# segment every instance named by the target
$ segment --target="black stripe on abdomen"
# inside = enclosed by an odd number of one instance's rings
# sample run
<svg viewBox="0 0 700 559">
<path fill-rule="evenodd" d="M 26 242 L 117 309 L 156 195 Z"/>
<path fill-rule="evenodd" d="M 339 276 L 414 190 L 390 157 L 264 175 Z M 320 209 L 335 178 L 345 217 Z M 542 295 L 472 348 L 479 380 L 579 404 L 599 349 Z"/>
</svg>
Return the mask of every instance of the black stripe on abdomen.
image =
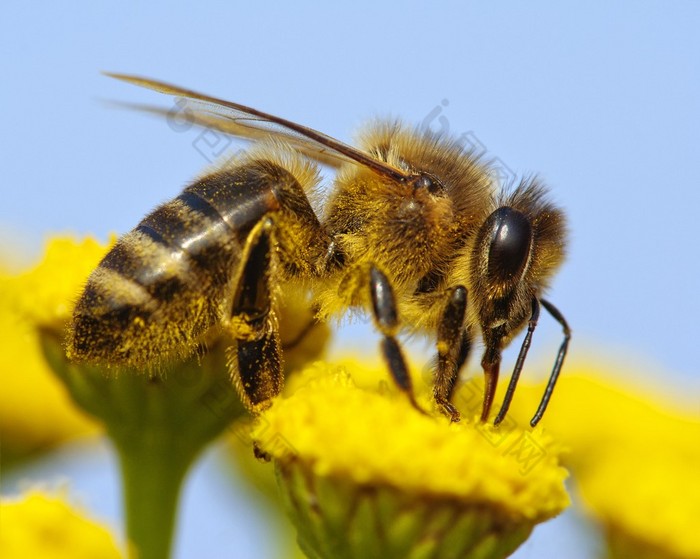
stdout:
<svg viewBox="0 0 700 559">
<path fill-rule="evenodd" d="M 161 206 L 143 219 L 136 230 L 176 255 L 184 256 L 186 261 L 192 265 L 193 271 L 201 276 L 205 274 L 206 282 L 216 287 L 222 287 L 228 282 L 231 266 L 233 233 L 217 211 L 205 200 L 195 193 L 185 191 L 180 196 Z"/>
<path fill-rule="evenodd" d="M 142 287 L 147 293 L 160 302 L 168 302 L 174 299 L 179 293 L 188 288 L 187 278 L 181 278 L 180 274 L 172 272 L 172 267 L 158 264 L 169 264 L 162 259 L 170 256 L 162 245 L 151 245 L 144 243 L 142 238 L 143 232 L 132 231 L 121 239 L 104 258 L 100 264 L 100 267 L 112 270 L 127 280 L 132 281 Z"/>
<path fill-rule="evenodd" d="M 180 201 L 189 208 L 207 218 L 213 222 L 223 221 L 221 214 L 204 198 L 196 192 L 191 190 L 186 189 L 175 199 Z"/>
<path fill-rule="evenodd" d="M 276 197 L 275 192 L 281 181 L 296 180 L 289 172 L 278 166 L 262 161 L 254 161 L 240 166 L 222 170 L 211 174 L 188 186 L 183 194 L 194 194 L 209 204 L 221 217 L 235 234 L 239 241 L 243 242 L 254 225 L 267 214 L 280 209 L 279 202 Z"/>
<path fill-rule="evenodd" d="M 144 218 L 134 230 L 122 238 L 100 265 L 112 270 L 142 286 L 155 298 L 161 301 L 170 301 L 180 290 L 189 289 L 213 294 L 227 285 L 234 266 L 251 228 L 267 214 L 280 209 L 275 191 L 283 181 L 296 180 L 287 170 L 268 162 L 254 161 L 241 166 L 212 173 L 189 186 L 176 198 L 160 206 Z"/>
</svg>

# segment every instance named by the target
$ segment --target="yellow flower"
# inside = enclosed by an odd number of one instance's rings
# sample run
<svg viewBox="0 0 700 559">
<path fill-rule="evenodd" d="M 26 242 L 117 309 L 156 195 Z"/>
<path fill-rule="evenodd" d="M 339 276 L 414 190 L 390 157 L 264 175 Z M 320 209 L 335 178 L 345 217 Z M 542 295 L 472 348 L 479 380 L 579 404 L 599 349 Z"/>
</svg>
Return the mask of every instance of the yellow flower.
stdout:
<svg viewBox="0 0 700 559">
<path fill-rule="evenodd" d="M 292 383 L 293 395 L 279 400 L 263 414 L 252 433 L 260 448 L 275 459 L 281 486 L 290 515 L 297 528 L 299 543 L 309 557 L 349 558 L 360 557 L 472 557 L 489 558 L 506 557 L 526 539 L 535 524 L 555 516 L 569 504 L 563 482 L 567 474 L 558 464 L 557 446 L 539 430 L 525 431 L 515 426 L 504 429 L 473 423 L 450 424 L 445 417 L 432 417 L 418 413 L 401 394 L 389 394 L 383 382 L 377 390 L 361 389 L 353 379 L 380 378 L 387 373 L 380 366 L 368 373 L 368 368 L 349 362 L 334 368 L 322 362 L 308 367 Z"/>
<path fill-rule="evenodd" d="M 43 357 L 34 325 L 38 322 L 47 323 L 60 323 L 68 319 L 74 298 L 91 270 L 106 251 L 106 247 L 90 239 L 78 242 L 65 238 L 56 238 L 47 245 L 42 261 L 30 270 L 19 274 L 0 273 L 0 387 L 0 430 L 3 434 L 3 462 L 11 461 L 71 437 L 94 432 L 98 427 L 73 405 L 66 391 L 52 374 Z"/>
<path fill-rule="evenodd" d="M 613 557 L 622 559 L 628 557 L 647 557 L 675 559 L 697 559 L 700 555 L 700 539 L 697 528 L 700 517 L 700 461 L 697 457 L 685 456 L 681 449 L 665 444 L 652 436 L 646 445 L 633 444 L 616 449 L 609 449 L 578 477 L 578 486 L 585 505 L 590 512 L 603 526 L 608 536 Z M 648 556 L 637 551 L 632 555 L 632 550 L 647 550 Z"/>
<path fill-rule="evenodd" d="M 8 297 L 9 306 L 23 316 L 38 324 L 48 324 L 67 321 L 71 317 L 74 301 L 89 275 L 114 241 L 113 237 L 109 244 L 105 245 L 89 237 L 79 242 L 69 237 L 56 237 L 48 243 L 42 260 L 35 268 L 14 278 L 3 278 L 3 287 L 9 289 L 9 293 L 3 293 L 2 297 Z"/>
<path fill-rule="evenodd" d="M 67 361 L 62 339 L 71 318 L 74 303 L 89 274 L 96 266 L 108 248 L 90 239 L 80 242 L 59 238 L 50 242 L 41 264 L 19 276 L 0 276 L 0 301 L 9 312 L 0 319 L 0 326 L 10 333 L 5 339 L 13 342 L 3 353 L 2 389 L 0 399 L 5 457 L 8 449 L 16 454 L 83 430 L 94 430 L 98 427 L 74 408 L 67 395 L 84 411 L 102 421 L 119 454 L 124 482 L 127 534 L 142 558 L 165 556 L 169 549 L 180 485 L 189 467 L 204 446 L 221 433 L 243 410 L 229 377 L 222 340 L 210 340 L 208 354 L 201 356 L 195 355 L 154 376 L 147 371 L 124 368 L 107 370 L 87 363 L 76 364 Z M 327 328 L 312 325 L 310 307 L 299 308 L 295 298 L 282 312 L 291 311 L 295 320 L 288 321 L 282 340 L 294 346 L 289 363 L 292 368 L 321 351 L 328 336 Z M 300 341 L 300 334 L 309 330 L 313 334 Z M 21 340 L 14 344 L 12 335 Z"/>
<path fill-rule="evenodd" d="M 30 558 L 53 559 L 118 559 L 123 557 L 119 550 L 114 538 L 106 528 L 86 518 L 80 511 L 64 502 L 61 498 L 49 496 L 33 491 L 16 500 L 0 500 L 0 556 L 4 559 L 23 559 Z"/>
<path fill-rule="evenodd" d="M 124 485 L 127 537 L 141 559 L 167 556 L 170 548 L 180 487 L 189 468 L 203 448 L 223 431 L 243 410 L 229 378 L 222 342 L 213 340 L 206 355 L 196 355 L 177 363 L 159 375 L 127 367 L 108 369 L 86 363 L 71 363 L 66 357 L 62 339 L 72 314 L 74 300 L 89 274 L 106 250 L 92 241 L 77 244 L 67 240 L 57 240 L 52 243 L 45 259 L 36 270 L 23 278 L 17 304 L 54 375 L 59 379 L 81 409 L 102 422 L 119 455 Z"/>
<path fill-rule="evenodd" d="M 697 559 L 700 555 L 700 532 L 696 529 L 700 515 L 700 413 L 684 411 L 682 403 L 660 397 L 661 390 L 641 389 L 638 381 L 634 389 L 624 386 L 612 368 L 598 367 L 569 367 L 567 374 L 561 378 L 543 425 L 569 448 L 567 461 L 573 470 L 573 477 L 587 511 L 601 523 L 607 535 L 611 558 Z M 524 417 L 524 408 L 535 405 L 541 389 L 522 387 L 517 398 L 519 404 L 512 409 L 516 417 Z M 700 395 L 688 399 L 697 403 Z"/>
</svg>

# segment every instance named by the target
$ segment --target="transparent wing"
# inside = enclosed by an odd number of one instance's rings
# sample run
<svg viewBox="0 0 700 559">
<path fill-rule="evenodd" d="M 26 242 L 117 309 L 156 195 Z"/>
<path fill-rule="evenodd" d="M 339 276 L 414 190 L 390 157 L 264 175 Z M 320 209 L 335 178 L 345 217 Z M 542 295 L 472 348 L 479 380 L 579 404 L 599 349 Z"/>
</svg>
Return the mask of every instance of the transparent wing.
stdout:
<svg viewBox="0 0 700 559">
<path fill-rule="evenodd" d="M 323 164 L 337 169 L 341 164 L 354 161 L 336 152 L 309 140 L 299 135 L 286 132 L 282 130 L 270 130 L 255 126 L 251 124 L 245 125 L 239 123 L 228 118 L 223 118 L 212 113 L 199 110 L 197 106 L 199 103 L 190 99 L 183 99 L 187 102 L 183 107 L 178 101 L 177 114 L 185 113 L 184 118 L 186 122 L 204 128 L 217 130 L 223 133 L 251 141 L 260 140 L 272 136 L 279 138 L 303 154 Z M 117 101 L 109 101 L 110 105 L 155 115 L 166 118 L 173 118 L 173 109 L 167 109 L 161 106 Z"/>
<path fill-rule="evenodd" d="M 226 133 L 252 139 L 259 139 L 271 135 L 282 138 L 304 153 L 321 162 L 337 167 L 340 163 L 350 161 L 364 166 L 392 180 L 403 181 L 410 178 L 409 174 L 366 153 L 315 130 L 241 104 L 227 101 L 151 79 L 122 74 L 106 73 L 106 75 L 129 83 L 170 95 L 187 99 L 188 118 L 198 125 L 211 127 Z M 131 105 L 132 107 L 152 113 L 168 115 L 168 111 L 161 108 L 144 105 Z"/>
</svg>

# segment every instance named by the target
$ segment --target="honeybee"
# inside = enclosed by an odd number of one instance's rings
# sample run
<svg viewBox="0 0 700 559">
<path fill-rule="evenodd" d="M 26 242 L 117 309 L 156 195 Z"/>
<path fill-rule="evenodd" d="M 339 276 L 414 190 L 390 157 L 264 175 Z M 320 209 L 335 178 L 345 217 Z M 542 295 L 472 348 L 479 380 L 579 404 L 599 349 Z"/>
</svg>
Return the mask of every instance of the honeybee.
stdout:
<svg viewBox="0 0 700 559">
<path fill-rule="evenodd" d="M 309 128 L 249 107 L 150 79 L 110 73 L 120 80 L 189 100 L 190 117 L 198 124 L 257 141 L 246 154 L 216 167 L 186 187 L 179 196 L 155 209 L 118 241 L 93 272 L 75 308 L 67 344 L 69 357 L 112 366 L 154 367 L 192 354 L 206 334 L 216 327 L 230 335 L 229 369 L 243 403 L 253 413 L 260 413 L 279 394 L 283 382 L 277 304 L 283 284 L 310 290 L 317 320 L 322 321 L 354 309 L 369 311 L 381 336 L 381 351 L 396 385 L 418 409 L 411 380 L 396 334 L 403 330 L 435 336 L 434 398 L 438 408 L 455 422 L 461 416 L 450 400 L 475 336 L 481 335 L 485 348 L 481 362 L 486 381 L 481 420 L 487 422 L 497 386 L 502 349 L 524 328 L 528 328 L 496 424 L 505 418 L 543 306 L 562 327 L 564 336 L 541 403 L 530 424 L 540 421 L 561 370 L 571 332 L 562 314 L 541 296 L 565 256 L 566 228 L 563 211 L 547 200 L 547 191 L 537 178 L 524 178 L 513 190 L 501 192 L 494 184 L 488 163 L 466 151 L 454 139 L 392 121 L 379 121 L 366 128 L 357 149 Z M 319 163 L 334 167 L 337 172 L 321 216 L 316 214 L 310 202 L 319 185 Z"/>
</svg>

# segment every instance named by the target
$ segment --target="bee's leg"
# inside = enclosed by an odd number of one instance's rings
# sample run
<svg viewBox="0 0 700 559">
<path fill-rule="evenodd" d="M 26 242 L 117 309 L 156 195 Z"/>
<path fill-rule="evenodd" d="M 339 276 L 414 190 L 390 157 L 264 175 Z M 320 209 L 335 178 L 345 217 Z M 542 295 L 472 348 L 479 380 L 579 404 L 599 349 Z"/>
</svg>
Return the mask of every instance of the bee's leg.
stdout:
<svg viewBox="0 0 700 559">
<path fill-rule="evenodd" d="M 315 185 L 312 172 L 298 171 L 308 167 L 292 154 L 272 155 L 266 147 L 242 157 L 240 162 L 202 179 L 186 189 L 185 194 L 204 202 L 225 218 L 225 222 L 235 233 L 242 247 L 240 259 L 235 266 L 235 277 L 230 288 L 230 303 L 222 321 L 235 341 L 229 355 L 229 367 L 243 403 L 251 413 L 260 413 L 282 389 L 281 346 L 277 316 L 273 307 L 274 288 L 281 279 L 308 278 L 321 273 L 318 268 L 328 252 L 331 238 L 316 216 L 305 192 Z"/>
<path fill-rule="evenodd" d="M 467 328 L 462 333 L 459 346 L 456 363 L 457 375 L 459 375 L 470 354 L 472 346 L 472 334 L 471 330 Z M 453 390 L 449 393 L 448 398 L 451 402 L 454 389 L 453 385 Z"/>
<path fill-rule="evenodd" d="M 443 412 L 450 417 L 453 422 L 459 421 L 460 415 L 456 408 L 449 402 L 456 383 L 461 366 L 466 359 L 469 345 L 464 327 L 467 304 L 467 290 L 462 286 L 458 286 L 451 290 L 450 295 L 438 326 L 437 344 L 438 358 L 433 391 L 436 402 Z"/>
<path fill-rule="evenodd" d="M 411 379 L 399 345 L 395 337 L 398 329 L 398 316 L 394 294 L 390 284 L 386 276 L 373 265 L 370 269 L 370 288 L 374 320 L 376 326 L 383 336 L 381 348 L 391 374 L 399 389 L 407 395 L 415 408 L 423 412 L 416 402 Z"/>
<path fill-rule="evenodd" d="M 501 408 L 494 421 L 494 425 L 498 425 L 503 421 L 511 403 L 524 363 L 526 357 L 531 344 L 531 339 L 538 322 L 540 311 L 540 307 L 538 299 L 533 296 L 532 303 L 532 312 L 528 324 L 527 332 L 520 349 L 516 362 Z"/>
<path fill-rule="evenodd" d="M 273 398 L 280 393 L 283 383 L 283 377 L 281 363 L 281 350 L 277 320 L 272 308 L 271 279 L 273 270 L 272 245 L 273 222 L 271 218 L 264 218 L 251 231 L 246 240 L 242 268 L 232 302 L 230 329 L 235 342 L 228 355 L 228 363 L 237 389 L 245 407 L 253 413 L 259 413 L 270 405 Z"/>
<path fill-rule="evenodd" d="M 558 354 L 549 379 L 545 392 L 538 408 L 530 423 L 531 427 L 535 427 L 542 417 L 546 409 L 549 402 L 560 372 L 568 349 L 568 345 L 571 337 L 571 331 L 564 317 L 557 308 L 546 300 L 540 299 L 540 303 L 563 328 L 564 335 L 564 339 L 559 349 Z"/>
</svg>

